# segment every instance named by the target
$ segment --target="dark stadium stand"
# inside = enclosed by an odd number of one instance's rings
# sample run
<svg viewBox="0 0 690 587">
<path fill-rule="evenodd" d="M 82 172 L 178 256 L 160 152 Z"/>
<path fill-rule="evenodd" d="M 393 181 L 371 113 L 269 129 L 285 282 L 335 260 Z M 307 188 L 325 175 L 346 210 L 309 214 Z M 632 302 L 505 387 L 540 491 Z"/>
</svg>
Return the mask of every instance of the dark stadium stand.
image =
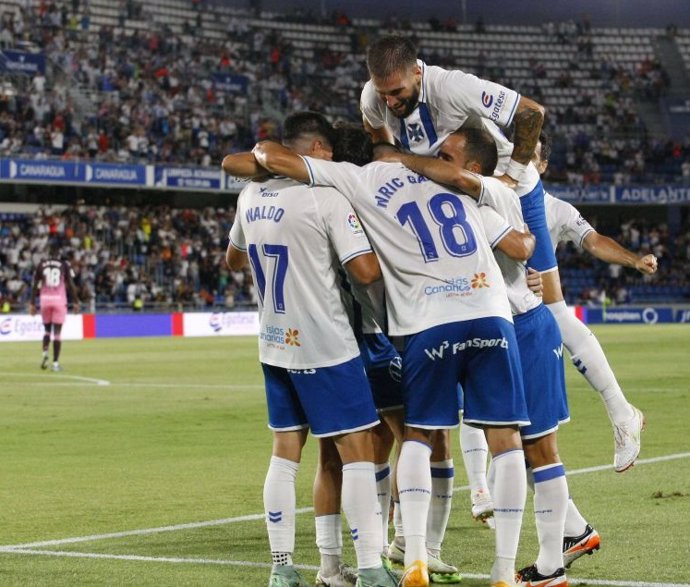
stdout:
<svg viewBox="0 0 690 587">
<path fill-rule="evenodd" d="M 684 130 L 682 99 L 690 100 L 686 85 L 690 69 L 690 29 L 598 28 L 585 19 L 530 26 L 484 25 L 429 21 L 350 19 L 342 12 L 321 19 L 306 11 L 256 14 L 215 3 L 198 7 L 189 0 L 72 0 L 63 2 L 0 0 L 0 49 L 45 55 L 46 75 L 28 75 L 6 70 L 0 84 L 0 158 L 48 159 L 138 164 L 169 163 L 215 168 L 224 154 L 249 148 L 259 139 L 275 136 L 286 112 L 308 108 L 324 111 L 334 119 L 358 120 L 358 93 L 367 76 L 363 55 L 369 40 L 384 31 L 401 31 L 416 38 L 427 63 L 462 69 L 512 87 L 546 105 L 554 147 L 546 182 L 580 186 L 644 184 L 690 184 L 690 123 Z M 80 280 L 99 304 L 127 306 L 129 285 L 162 304 L 224 305 L 229 283 L 222 261 L 228 216 L 211 212 L 221 231 L 201 237 L 207 256 L 198 276 L 181 274 L 178 265 L 157 260 L 159 243 L 122 245 L 110 240 L 102 246 L 112 255 L 89 264 Z M 606 267 L 565 250 L 560 253 L 568 302 L 599 303 L 606 296 L 620 302 L 689 301 L 689 240 L 686 216 L 664 235 L 660 275 L 648 282 L 629 274 L 613 278 Z M 14 231 L 45 222 L 45 211 L 36 216 L 3 217 L 0 226 L 3 245 L 0 293 L 15 305 L 26 298 L 17 281 L 28 283 L 31 267 L 8 262 L 8 250 L 36 252 L 34 245 L 13 242 Z M 207 212 L 169 209 L 174 220 L 186 216 L 191 224 L 176 231 L 171 258 L 183 257 L 180 243 Z M 83 268 L 82 243 L 75 244 L 62 234 L 79 270 Z M 606 233 L 643 252 L 650 243 L 629 243 L 623 228 Z M 236 304 L 252 301 L 244 283 L 234 287 Z M 152 211 L 128 209 L 136 227 Z M 68 224 L 85 213 L 69 208 L 61 213 Z M 0 69 L 10 55 L 0 53 Z M 94 208 L 85 216 L 107 214 Z"/>
</svg>

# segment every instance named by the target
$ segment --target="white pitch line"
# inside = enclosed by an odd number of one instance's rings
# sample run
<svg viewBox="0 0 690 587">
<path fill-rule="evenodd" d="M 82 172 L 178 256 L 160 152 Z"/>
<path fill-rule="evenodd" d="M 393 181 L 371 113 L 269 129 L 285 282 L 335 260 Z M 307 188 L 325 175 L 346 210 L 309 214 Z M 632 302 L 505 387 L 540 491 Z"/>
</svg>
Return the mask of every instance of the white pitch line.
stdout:
<svg viewBox="0 0 690 587">
<path fill-rule="evenodd" d="M 62 373 L 52 377 L 58 377 L 62 379 L 73 379 L 90 383 L 94 383 L 97 385 L 101 385 L 106 386 L 111 384 L 109 380 L 72 375 Z M 7 372 L 3 375 L 16 377 L 35 378 L 40 378 L 45 379 L 37 383 L 46 383 L 55 384 L 59 382 L 53 380 L 49 382 L 45 380 L 47 373 L 43 374 L 35 373 L 19 373 Z"/>
<path fill-rule="evenodd" d="M 230 518 L 188 523 L 159 527 L 125 531 L 103 534 L 84 536 L 11 545 L 0 546 L 0 551 L 11 551 L 16 549 L 33 548 L 70 544 L 116 538 L 147 535 L 164 532 L 168 532 L 191 529 L 224 525 L 248 521 L 264 520 L 265 514 L 261 513 Z M 638 460 L 635 465 L 650 464 L 658 462 L 680 459 L 690 457 L 690 452 L 669 455 Z M 612 468 L 611 464 L 568 471 L 568 475 L 574 475 L 605 470 Z M 309 513 L 313 511 L 312 507 L 296 509 L 296 513 Z M 454 487 L 454 492 L 468 490 L 469 486 Z"/>
<path fill-rule="evenodd" d="M 203 564 L 260 568 L 270 568 L 272 564 L 259 562 L 183 557 L 160 557 L 136 555 L 124 555 L 101 553 L 24 549 L 8 549 L 2 546 L 0 553 L 29 555 L 97 559 L 103 559 L 145 562 L 154 562 L 182 564 Z M 569 579 L 569 584 L 597 585 L 605 587 L 690 587 L 690 584 L 628 581 L 622 580 L 574 579 Z M 489 575 L 484 574 L 462 573 L 464 578 L 481 580 L 490 579 Z M 301 570 L 317 571 L 319 566 L 296 564 L 295 567 Z"/>
<path fill-rule="evenodd" d="M 98 385 L 134 387 L 173 388 L 193 388 L 212 389 L 235 390 L 258 389 L 264 389 L 264 386 L 259 384 L 249 384 L 245 385 L 237 384 L 202 384 L 190 382 L 191 383 L 163 383 L 149 382 L 145 383 L 121 381 L 110 381 L 101 379 L 62 374 L 53 377 L 49 374 L 29 373 L 20 373 L 6 372 L 2 374 L 6 376 L 41 379 L 30 383 L 34 385 L 63 386 L 74 385 L 76 384 L 57 380 L 67 378 L 82 381 L 79 385 L 88 385 L 92 383 Z"/>
<path fill-rule="evenodd" d="M 194 522 L 167 526 L 102 534 L 44 541 L 14 545 L 0 546 L 0 550 L 9 550 L 69 544 L 132 536 L 140 536 L 158 533 L 192 529 L 216 526 L 249 521 L 265 520 L 265 513 L 228 518 L 198 522 Z M 297 514 L 306 513 L 313 511 L 312 507 L 296 509 Z"/>
</svg>

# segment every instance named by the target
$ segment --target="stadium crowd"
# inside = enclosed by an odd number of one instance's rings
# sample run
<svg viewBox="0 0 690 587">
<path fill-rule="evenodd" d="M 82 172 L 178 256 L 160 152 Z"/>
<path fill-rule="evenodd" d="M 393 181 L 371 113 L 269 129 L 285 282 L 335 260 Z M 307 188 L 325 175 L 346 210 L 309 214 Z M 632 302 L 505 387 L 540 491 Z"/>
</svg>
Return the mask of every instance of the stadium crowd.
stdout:
<svg viewBox="0 0 690 587">
<path fill-rule="evenodd" d="M 44 51 L 50 63 L 57 65 L 49 79 L 41 74 L 0 101 L 0 156 L 102 160 L 120 162 L 170 162 L 207 166 L 217 165 L 223 155 L 251 147 L 256 140 L 274 136 L 284 113 L 308 109 L 325 112 L 333 118 L 357 120 L 359 91 L 367 77 L 362 53 L 374 32 L 370 27 L 354 26 L 346 14 L 338 10 L 325 21 L 306 11 L 291 15 L 286 21 L 334 25 L 349 50 L 339 50 L 324 42 L 314 42 L 314 59 L 306 59 L 278 29 L 257 27 L 247 15 L 216 15 L 226 23 L 227 39 L 222 42 L 204 36 L 202 11 L 177 34 L 146 11 L 154 8 L 129 0 L 119 2 L 119 27 L 90 25 L 88 2 L 45 1 L 17 6 L 16 13 L 5 12 L 0 23 L 0 43 L 5 47 L 34 48 Z M 586 20 L 543 24 L 544 42 L 556 51 L 565 47 L 577 49 L 563 54 L 569 64 L 556 81 L 556 87 L 568 89 L 577 85 L 571 72 L 580 71 L 599 84 L 580 91 L 571 105 L 550 105 L 538 82 L 548 74 L 546 64 L 530 58 L 531 81 L 516 80 L 490 52 L 480 52 L 475 73 L 513 88 L 543 102 L 551 115 L 547 122 L 556 139 L 547 181 L 566 181 L 575 185 L 641 182 L 690 181 L 690 136 L 683 141 L 651 139 L 637 113 L 636 100 L 656 100 L 667 91 L 670 79 L 659 62 L 647 56 L 633 68 L 592 54 L 592 25 Z M 430 64 L 464 68 L 451 50 L 425 46 L 420 36 L 421 56 Z M 67 88 L 77 83 L 93 103 L 92 113 L 80 114 Z M 385 31 L 411 30 L 409 22 L 392 18 L 382 24 Z M 144 32 L 123 26 L 132 17 L 154 23 Z M 224 75 L 244 80 L 231 90 L 213 81 Z M 455 23 L 430 21 L 431 30 L 455 31 Z M 485 28 L 477 22 L 477 33 Z"/>
<path fill-rule="evenodd" d="M 97 303 L 100 312 L 111 308 L 138 308 L 140 299 L 149 308 L 172 309 L 179 307 L 203 309 L 213 307 L 231 310 L 237 306 L 256 305 L 256 294 L 248 271 L 230 272 L 224 262 L 227 235 L 234 218 L 234 209 L 172 209 L 160 206 L 140 208 L 79 206 L 66 208 L 60 211 L 47 208 L 32 214 L 6 214 L 0 216 L 0 297 L 20 311 L 29 299 L 31 281 L 36 265 L 46 255 L 48 242 L 57 242 L 74 270 L 81 298 L 92 311 Z"/>
<path fill-rule="evenodd" d="M 230 272 L 224 263 L 227 235 L 235 215 L 234 209 L 175 209 L 163 206 L 131 207 L 70 206 L 61 210 L 42 208 L 33 214 L 0 214 L 0 298 L 16 310 L 23 308 L 29 297 L 31 280 L 37 263 L 45 256 L 48 241 L 57 241 L 74 269 L 81 299 L 87 302 L 85 308 L 133 308 L 140 299 L 147 308 L 172 309 L 179 307 L 202 309 L 211 308 L 231 309 L 257 305 L 256 292 L 248 271 Z M 570 246 L 560 246 L 558 252 L 559 264 L 564 267 L 563 282 L 568 302 L 590 305 L 633 302 L 645 294 L 645 287 L 663 291 L 667 296 L 690 297 L 690 223 L 686 223 L 678 233 L 670 233 L 666 225 L 632 220 L 620 226 L 600 228 L 627 248 L 641 254 L 653 253 L 659 259 L 659 272 L 652 276 L 643 276 L 615 265 L 604 264 Z"/>
</svg>

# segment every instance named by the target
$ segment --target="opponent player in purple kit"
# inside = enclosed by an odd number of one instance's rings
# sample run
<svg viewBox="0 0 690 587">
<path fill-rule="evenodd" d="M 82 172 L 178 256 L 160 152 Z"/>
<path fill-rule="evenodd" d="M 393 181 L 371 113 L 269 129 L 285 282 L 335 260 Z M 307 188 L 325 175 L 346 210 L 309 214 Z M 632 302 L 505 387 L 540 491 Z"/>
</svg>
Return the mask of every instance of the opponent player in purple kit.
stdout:
<svg viewBox="0 0 690 587">
<path fill-rule="evenodd" d="M 37 309 L 35 301 L 40 291 L 40 309 L 45 331 L 42 342 L 43 355 L 41 365 L 41 369 L 47 369 L 49 361 L 49 348 L 52 330 L 53 348 L 53 358 L 52 371 L 62 371 L 59 361 L 61 349 L 61 330 L 67 314 L 67 293 L 65 289 L 69 288 L 75 313 L 79 311 L 79 301 L 76 287 L 74 283 L 74 273 L 68 262 L 59 258 L 59 245 L 51 244 L 49 252 L 49 257 L 41 261 L 37 267 L 33 279 L 30 306 L 30 314 L 35 316 Z"/>
</svg>

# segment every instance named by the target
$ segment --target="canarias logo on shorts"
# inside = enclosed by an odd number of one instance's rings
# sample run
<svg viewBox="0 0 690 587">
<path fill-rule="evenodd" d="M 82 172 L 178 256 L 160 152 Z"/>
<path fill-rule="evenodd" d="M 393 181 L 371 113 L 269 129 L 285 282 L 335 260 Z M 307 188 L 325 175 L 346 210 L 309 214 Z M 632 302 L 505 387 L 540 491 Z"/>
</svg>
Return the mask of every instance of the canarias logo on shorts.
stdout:
<svg viewBox="0 0 690 587">
<path fill-rule="evenodd" d="M 354 234 L 362 234 L 363 230 L 358 218 L 355 213 L 350 213 L 347 218 L 347 222 L 350 229 Z"/>
<path fill-rule="evenodd" d="M 289 327 L 285 335 L 285 343 L 290 346 L 296 346 L 300 348 L 301 344 L 299 341 L 299 330 L 290 328 Z"/>
<path fill-rule="evenodd" d="M 480 289 L 485 287 L 489 289 L 490 285 L 485 272 L 475 273 L 471 281 L 471 287 L 475 289 Z"/>
</svg>

